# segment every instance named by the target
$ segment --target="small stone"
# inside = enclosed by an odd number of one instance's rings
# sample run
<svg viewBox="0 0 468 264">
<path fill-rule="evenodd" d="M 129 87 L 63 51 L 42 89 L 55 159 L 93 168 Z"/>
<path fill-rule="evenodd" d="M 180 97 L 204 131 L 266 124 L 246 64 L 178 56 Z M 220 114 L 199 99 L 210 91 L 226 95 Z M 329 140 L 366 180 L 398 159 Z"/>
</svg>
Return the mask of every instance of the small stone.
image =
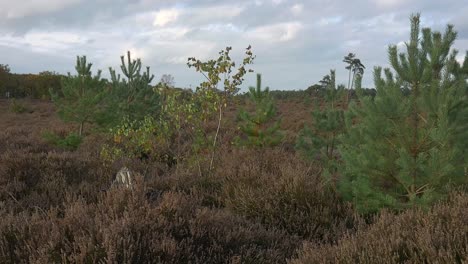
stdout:
<svg viewBox="0 0 468 264">
<path fill-rule="evenodd" d="M 115 178 L 112 184 L 112 186 L 120 186 L 128 188 L 131 188 L 133 184 L 133 173 L 126 167 L 122 167 L 117 173 Z"/>
</svg>

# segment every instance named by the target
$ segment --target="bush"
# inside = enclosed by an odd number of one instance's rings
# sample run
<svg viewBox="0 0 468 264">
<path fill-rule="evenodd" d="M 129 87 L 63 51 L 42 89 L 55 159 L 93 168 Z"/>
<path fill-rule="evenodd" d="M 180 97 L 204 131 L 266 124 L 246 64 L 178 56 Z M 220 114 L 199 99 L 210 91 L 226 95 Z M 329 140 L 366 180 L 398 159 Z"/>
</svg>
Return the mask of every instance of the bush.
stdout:
<svg viewBox="0 0 468 264">
<path fill-rule="evenodd" d="M 349 236 L 342 239 L 335 245 L 315 245 L 311 244 L 305 245 L 298 259 L 293 260 L 289 264 L 316 263 L 448 263 L 465 263 L 468 259 L 468 196 L 465 192 L 460 194 L 453 194 L 449 202 L 440 203 L 428 211 L 417 209 L 408 210 L 400 215 L 396 215 L 388 212 L 381 213 L 374 224 L 368 228 L 360 231 L 355 235 Z"/>
<path fill-rule="evenodd" d="M 19 114 L 24 113 L 29 111 L 27 107 L 23 104 L 19 102 L 15 99 L 12 99 L 10 103 L 10 104 L 9 108 L 11 112 Z"/>
<path fill-rule="evenodd" d="M 269 227 L 285 230 L 291 234 L 298 235 L 305 239 L 317 241 L 332 241 L 338 238 L 348 229 L 352 228 L 356 219 L 352 209 L 338 198 L 333 190 L 325 186 L 318 172 L 313 170 L 304 162 L 280 150 L 269 150 L 267 151 L 238 151 L 225 156 L 234 162 L 224 161 L 224 166 L 217 172 L 225 177 L 221 185 L 222 191 L 221 200 L 226 207 L 243 216 L 259 221 Z"/>
<path fill-rule="evenodd" d="M 0 263 L 15 263 L 25 260 L 40 263 L 62 262 L 83 263 L 114 262 L 121 263 L 284 263 L 286 258 L 293 256 L 294 249 L 298 246 L 299 241 L 283 232 L 265 228 L 258 224 L 253 223 L 224 211 L 213 209 L 201 208 L 197 198 L 174 192 L 165 193 L 153 203 L 149 203 L 145 198 L 143 190 L 140 186 L 132 192 L 124 189 L 113 190 L 101 195 L 97 204 L 89 204 L 79 199 L 67 203 L 62 213 L 54 209 L 48 211 L 14 215 L 10 213 L 3 213 L 4 217 L 0 225 Z"/>
<path fill-rule="evenodd" d="M 43 139 L 45 139 L 48 143 L 66 150 L 76 150 L 80 145 L 82 143 L 83 137 L 78 135 L 77 133 L 71 133 L 65 136 L 63 135 L 59 135 L 53 132 L 47 131 L 42 134 Z"/>
<path fill-rule="evenodd" d="M 25 150 L 15 149 L 17 150 L 8 150 L 0 154 L 0 199 L 5 207 L 14 211 L 28 211 L 33 208 L 37 207 L 45 209 L 61 205 L 67 197 L 81 196 L 92 202 L 102 189 L 110 185 L 112 175 L 110 171 L 103 167 L 94 157 L 74 152 L 46 152 L 34 153 L 27 149 Z"/>
<path fill-rule="evenodd" d="M 282 230 L 290 234 L 307 240 L 325 242 L 335 241 L 348 231 L 353 230 L 359 220 L 350 206 L 339 199 L 334 191 L 325 185 L 313 167 L 282 150 L 278 149 L 261 150 L 257 149 L 231 149 L 224 147 L 219 150 L 217 164 L 223 165 L 215 168 L 212 175 L 199 175 L 184 163 L 179 164 L 175 171 L 170 172 L 168 176 L 153 178 L 149 184 L 153 190 L 176 190 L 189 195 L 197 194 L 203 206 L 227 210 L 237 215 L 276 230 Z"/>
</svg>

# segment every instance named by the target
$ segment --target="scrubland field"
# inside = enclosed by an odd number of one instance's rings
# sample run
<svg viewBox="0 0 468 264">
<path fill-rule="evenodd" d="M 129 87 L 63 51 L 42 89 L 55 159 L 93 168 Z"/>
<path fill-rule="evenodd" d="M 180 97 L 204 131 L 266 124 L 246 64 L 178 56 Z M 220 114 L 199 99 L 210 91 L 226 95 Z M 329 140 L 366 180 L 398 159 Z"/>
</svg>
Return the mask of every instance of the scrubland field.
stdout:
<svg viewBox="0 0 468 264">
<path fill-rule="evenodd" d="M 99 146 L 105 142 L 105 136 L 95 135 L 86 137 L 77 150 L 65 150 L 46 143 L 41 134 L 51 130 L 59 134 L 69 133 L 74 127 L 60 121 L 51 102 L 39 100 L 19 100 L 29 111 L 19 114 L 11 112 L 7 99 L 0 102 L 0 180 L 1 187 L 0 262 L 5 263 L 64 263 L 68 262 L 83 263 L 116 262 L 123 263 L 287 263 L 448 263 L 462 263 L 467 260 L 468 230 L 468 197 L 465 191 L 453 191 L 447 200 L 426 209 L 410 209 L 400 213 L 385 211 L 367 218 L 360 217 L 350 205 L 338 197 L 336 191 L 323 183 L 316 165 L 303 161 L 287 143 L 269 149 L 239 149 L 231 147 L 226 139 L 235 128 L 227 126 L 217 156 L 217 165 L 211 175 L 203 176 L 183 163 L 171 168 L 157 162 L 146 162 L 136 159 L 126 163 L 130 168 L 143 174 L 133 188 L 110 188 L 114 175 L 123 164 L 107 163 L 101 159 Z M 310 119 L 307 108 L 299 99 L 284 99 L 278 101 L 279 114 L 289 117 L 281 126 L 291 136 L 299 131 L 302 121 Z M 231 111 L 227 116 L 236 116 Z"/>
<path fill-rule="evenodd" d="M 220 52 L 219 58 L 203 62 L 190 57 L 187 65 L 207 78 L 193 91 L 173 87 L 171 76 L 166 76 L 155 86 L 151 85 L 153 75 L 128 53 L 122 57 L 122 79 L 114 70 L 110 69 L 111 81 L 101 78 L 84 56 L 76 59 L 76 73 L 64 76 L 49 72 L 37 75 L 14 75 L 6 65 L 0 65 L 0 91 L 8 97 L 0 101 L 0 263 L 284 263 L 297 264 L 320 263 L 468 263 L 468 53 L 463 62 L 456 61 L 456 52 L 450 48 L 457 35 L 449 25 L 443 34 L 419 27 L 419 14 L 411 17 L 411 36 L 406 49 L 398 51 L 396 46 L 390 46 L 388 54 L 392 69 L 374 68 L 374 89 L 364 89 L 361 84 L 365 66 L 351 53 L 343 59 L 349 72 L 348 86 L 335 84 L 335 71 L 331 70 L 320 82 L 302 91 L 271 91 L 263 85 L 261 75 L 257 75 L 257 84 L 241 95 L 238 91 L 255 58 L 250 47 L 246 49 L 244 61 L 235 65 L 229 55 L 230 47 Z M 130 172 L 125 178 L 119 173 L 124 167 Z"/>
</svg>

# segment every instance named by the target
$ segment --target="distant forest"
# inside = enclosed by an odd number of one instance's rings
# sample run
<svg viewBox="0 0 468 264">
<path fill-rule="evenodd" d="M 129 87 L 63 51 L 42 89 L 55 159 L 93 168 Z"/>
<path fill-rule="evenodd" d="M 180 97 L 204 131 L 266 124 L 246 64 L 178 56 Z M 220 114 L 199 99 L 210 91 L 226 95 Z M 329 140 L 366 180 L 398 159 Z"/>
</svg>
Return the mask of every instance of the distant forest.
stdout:
<svg viewBox="0 0 468 264">
<path fill-rule="evenodd" d="M 44 99 L 50 99 L 50 88 L 53 92 L 57 92 L 61 90 L 61 78 L 66 76 L 53 71 L 43 71 L 37 74 L 27 73 L 29 74 L 20 74 L 12 72 L 8 64 L 0 64 L 0 98 L 21 98 Z M 277 99 L 300 98 L 306 96 L 321 96 L 324 92 L 324 86 L 318 83 L 316 83 L 304 88 L 304 90 L 271 90 L 271 96 Z M 375 95 L 375 89 L 371 88 L 364 88 L 364 94 Z M 160 84 L 159 82 L 156 86 Z"/>
</svg>

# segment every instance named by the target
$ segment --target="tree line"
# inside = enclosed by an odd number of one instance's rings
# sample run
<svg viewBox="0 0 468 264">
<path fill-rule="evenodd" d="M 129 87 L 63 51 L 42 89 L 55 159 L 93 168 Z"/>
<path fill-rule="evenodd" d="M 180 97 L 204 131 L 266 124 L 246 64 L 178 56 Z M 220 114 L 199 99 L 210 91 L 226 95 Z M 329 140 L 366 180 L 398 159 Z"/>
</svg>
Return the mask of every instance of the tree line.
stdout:
<svg viewBox="0 0 468 264">
<path fill-rule="evenodd" d="M 61 79 L 63 76 L 55 72 L 48 71 L 44 71 L 37 74 L 20 74 L 12 73 L 8 64 L 0 64 L 0 98 L 20 98 L 27 97 L 37 99 L 50 99 L 50 95 L 49 90 L 59 91 L 61 88 Z"/>
</svg>

